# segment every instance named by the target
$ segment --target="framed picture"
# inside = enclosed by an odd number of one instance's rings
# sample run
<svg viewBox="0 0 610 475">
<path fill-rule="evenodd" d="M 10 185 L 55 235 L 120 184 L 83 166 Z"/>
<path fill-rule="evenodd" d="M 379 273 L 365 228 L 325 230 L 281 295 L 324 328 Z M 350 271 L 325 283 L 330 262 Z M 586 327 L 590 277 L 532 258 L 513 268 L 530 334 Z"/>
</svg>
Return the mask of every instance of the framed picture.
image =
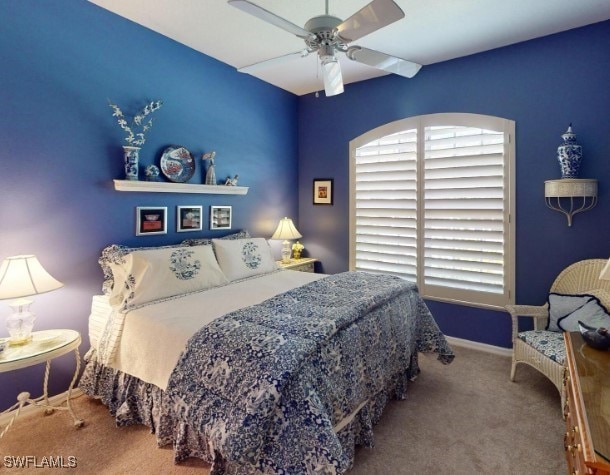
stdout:
<svg viewBox="0 0 610 475">
<path fill-rule="evenodd" d="M 232 206 L 210 206 L 210 230 L 219 230 L 221 229 L 226 230 L 231 228 L 232 210 Z"/>
<path fill-rule="evenodd" d="M 136 236 L 167 234 L 167 207 L 136 207 Z"/>
<path fill-rule="evenodd" d="M 313 205 L 333 205 L 333 179 L 327 178 L 321 179 L 313 179 Z"/>
<path fill-rule="evenodd" d="M 199 231 L 202 230 L 202 206 L 177 206 L 177 232 Z"/>
</svg>

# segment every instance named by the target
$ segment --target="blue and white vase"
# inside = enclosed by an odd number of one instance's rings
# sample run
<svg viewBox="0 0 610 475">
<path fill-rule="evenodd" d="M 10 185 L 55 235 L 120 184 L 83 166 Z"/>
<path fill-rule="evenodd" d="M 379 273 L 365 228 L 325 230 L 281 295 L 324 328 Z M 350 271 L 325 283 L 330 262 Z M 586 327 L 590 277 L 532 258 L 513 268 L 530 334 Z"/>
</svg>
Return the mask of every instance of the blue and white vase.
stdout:
<svg viewBox="0 0 610 475">
<path fill-rule="evenodd" d="M 139 153 L 140 147 L 132 146 L 123 146 L 124 153 L 125 180 L 138 180 L 138 175 Z"/>
<path fill-rule="evenodd" d="M 582 147 L 577 143 L 575 134 L 573 133 L 571 123 L 566 131 L 562 136 L 564 141 L 557 149 L 559 163 L 561 168 L 562 179 L 569 178 L 578 178 L 582 159 Z"/>
</svg>

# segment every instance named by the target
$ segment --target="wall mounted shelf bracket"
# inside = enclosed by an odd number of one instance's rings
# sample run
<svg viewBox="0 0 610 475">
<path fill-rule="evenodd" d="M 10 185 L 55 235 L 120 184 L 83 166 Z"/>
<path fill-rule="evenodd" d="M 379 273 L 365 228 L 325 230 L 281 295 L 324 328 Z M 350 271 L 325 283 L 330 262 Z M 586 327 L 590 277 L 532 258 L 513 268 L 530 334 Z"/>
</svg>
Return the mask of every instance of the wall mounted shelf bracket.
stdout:
<svg viewBox="0 0 610 475">
<path fill-rule="evenodd" d="M 566 179 L 549 180 L 545 181 L 545 200 L 548 207 L 553 210 L 558 211 L 566 215 L 568 222 L 568 226 L 572 225 L 573 216 L 578 213 L 592 209 L 597 203 L 597 180 L 593 179 Z"/>
</svg>

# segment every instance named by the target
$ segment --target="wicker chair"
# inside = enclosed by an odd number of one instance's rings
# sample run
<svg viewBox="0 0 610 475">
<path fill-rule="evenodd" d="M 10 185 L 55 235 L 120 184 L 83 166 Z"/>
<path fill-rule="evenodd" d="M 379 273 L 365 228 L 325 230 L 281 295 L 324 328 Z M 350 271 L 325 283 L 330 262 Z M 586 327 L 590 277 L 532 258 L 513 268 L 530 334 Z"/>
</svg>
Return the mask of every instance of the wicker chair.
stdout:
<svg viewBox="0 0 610 475">
<path fill-rule="evenodd" d="M 550 379 L 557 388 L 561 397 L 561 407 L 564 407 L 566 395 L 563 380 L 566 369 L 565 362 L 565 347 L 563 343 L 563 334 L 544 330 L 548 320 L 548 302 L 541 306 L 519 305 L 510 305 L 505 307 L 512 317 L 512 331 L 513 351 L 511 372 L 510 379 L 514 382 L 517 364 L 525 363 L 533 367 Z M 610 309 L 610 281 L 599 279 L 601 271 L 608 259 L 590 259 L 577 262 L 569 266 L 558 275 L 551 287 L 550 292 L 569 295 L 584 294 L 591 294 L 596 296 L 606 308 Z M 556 346 L 553 354 L 548 356 L 524 341 L 528 335 L 533 336 L 534 331 Z M 519 333 L 518 328 L 519 317 L 532 317 L 534 325 L 534 330 Z"/>
</svg>

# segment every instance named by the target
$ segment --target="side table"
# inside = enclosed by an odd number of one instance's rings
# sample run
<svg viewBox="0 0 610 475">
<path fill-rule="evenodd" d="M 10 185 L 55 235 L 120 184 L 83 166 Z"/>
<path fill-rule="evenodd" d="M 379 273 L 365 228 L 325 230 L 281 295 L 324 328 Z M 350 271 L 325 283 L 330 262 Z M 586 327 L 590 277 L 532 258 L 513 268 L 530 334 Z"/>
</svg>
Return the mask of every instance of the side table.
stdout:
<svg viewBox="0 0 610 475">
<path fill-rule="evenodd" d="M 50 414 L 56 410 L 68 410 L 73 419 L 74 426 L 78 428 L 84 425 L 84 420 L 77 418 L 71 406 L 71 394 L 80 370 L 80 359 L 79 348 L 81 341 L 81 336 L 77 331 L 65 329 L 58 330 L 48 330 L 33 332 L 33 338 L 29 343 L 17 346 L 7 346 L 0 354 L 0 373 L 29 367 L 46 361 L 46 367 L 44 376 L 43 395 L 35 399 L 31 399 L 29 392 L 21 392 L 17 397 L 17 403 L 0 414 L 4 414 L 16 409 L 16 412 L 0 434 L 0 440 L 12 425 L 19 414 L 22 407 L 29 404 L 45 408 L 45 414 Z M 76 368 L 68 389 L 66 402 L 54 406 L 48 402 L 48 383 L 51 360 L 68 353 L 74 351 L 76 363 Z"/>
<path fill-rule="evenodd" d="M 292 270 L 296 271 L 314 273 L 316 268 L 314 266 L 318 259 L 312 258 L 301 258 L 299 259 L 291 259 L 289 263 L 285 263 L 281 261 L 276 261 L 279 268 Z"/>
</svg>

